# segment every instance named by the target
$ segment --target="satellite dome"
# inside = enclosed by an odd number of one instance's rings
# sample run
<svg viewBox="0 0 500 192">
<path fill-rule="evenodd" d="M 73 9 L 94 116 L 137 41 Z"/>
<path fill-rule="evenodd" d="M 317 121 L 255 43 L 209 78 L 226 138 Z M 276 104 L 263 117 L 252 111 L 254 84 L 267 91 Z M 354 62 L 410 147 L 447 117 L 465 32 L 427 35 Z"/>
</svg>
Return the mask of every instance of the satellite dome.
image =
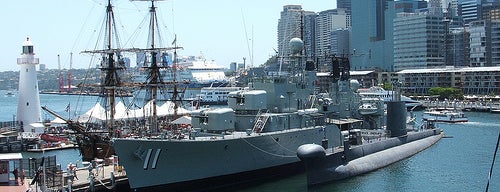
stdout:
<svg viewBox="0 0 500 192">
<path fill-rule="evenodd" d="M 300 52 L 303 48 L 304 44 L 302 40 L 299 38 L 292 38 L 289 43 L 289 46 L 292 54 L 296 54 Z"/>
</svg>

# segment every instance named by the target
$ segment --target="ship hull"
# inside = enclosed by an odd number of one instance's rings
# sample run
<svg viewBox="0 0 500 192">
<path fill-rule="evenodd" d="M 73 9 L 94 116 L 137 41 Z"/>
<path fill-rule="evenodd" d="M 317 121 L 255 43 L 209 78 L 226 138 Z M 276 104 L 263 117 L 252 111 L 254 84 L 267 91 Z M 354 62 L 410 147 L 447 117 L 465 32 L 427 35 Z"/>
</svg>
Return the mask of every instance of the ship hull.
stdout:
<svg viewBox="0 0 500 192">
<path fill-rule="evenodd" d="M 88 142 L 82 142 L 77 144 L 80 151 L 82 157 L 82 161 L 91 161 L 96 159 L 105 159 L 110 157 L 114 155 L 115 153 L 114 149 L 110 142 L 98 142 L 94 145 Z"/>
<path fill-rule="evenodd" d="M 207 140 L 165 140 L 115 139 L 114 146 L 122 164 L 127 172 L 130 188 L 135 189 L 168 188 L 173 186 L 202 181 L 210 181 L 204 183 L 212 187 L 219 183 L 231 183 L 232 175 L 245 175 L 251 177 L 244 179 L 238 178 L 238 182 L 249 181 L 260 178 L 259 174 L 264 173 L 269 175 L 269 169 L 287 170 L 287 167 L 292 167 L 300 161 L 296 155 L 296 148 L 305 143 L 320 143 L 326 137 L 333 143 L 334 138 L 339 138 L 338 130 L 335 126 L 317 127 L 294 129 L 282 131 L 230 138 Z"/>
<path fill-rule="evenodd" d="M 319 152 L 320 146 L 301 146 L 298 150 L 298 155 L 305 164 L 308 185 L 310 186 L 332 181 L 340 180 L 373 171 L 409 157 L 431 146 L 441 139 L 443 135 L 439 129 L 433 129 L 420 132 L 412 132 L 405 136 L 390 138 L 386 140 L 378 141 L 353 147 L 346 151 L 339 150 L 335 152 L 327 153 L 323 151 Z"/>
</svg>

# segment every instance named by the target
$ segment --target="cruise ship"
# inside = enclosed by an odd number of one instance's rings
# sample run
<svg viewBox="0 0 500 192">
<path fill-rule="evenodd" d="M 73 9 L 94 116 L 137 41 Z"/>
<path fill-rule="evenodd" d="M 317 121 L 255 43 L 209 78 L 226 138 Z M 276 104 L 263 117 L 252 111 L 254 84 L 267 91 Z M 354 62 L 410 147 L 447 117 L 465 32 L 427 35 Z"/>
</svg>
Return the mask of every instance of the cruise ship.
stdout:
<svg viewBox="0 0 500 192">
<path fill-rule="evenodd" d="M 381 98 L 386 103 L 393 100 L 394 96 L 393 93 L 395 92 L 393 91 L 386 90 L 381 87 L 377 86 L 374 86 L 366 89 L 359 89 L 359 92 L 362 97 L 369 98 Z M 413 109 L 422 107 L 423 105 L 420 101 L 414 100 L 406 96 L 402 95 L 400 95 L 401 101 L 404 101 L 407 108 L 408 109 Z"/>
<path fill-rule="evenodd" d="M 224 72 L 224 67 L 220 66 L 214 61 L 205 59 L 204 56 L 177 56 L 176 61 L 175 73 L 172 73 L 172 60 L 173 56 L 169 54 L 165 54 L 161 60 L 165 61 L 164 66 L 165 64 L 164 70 L 161 71 L 161 76 L 164 82 L 171 82 L 175 81 L 180 82 L 184 82 L 187 88 L 199 88 L 212 86 L 216 87 L 219 86 L 223 86 L 227 84 L 229 80 L 228 79 Z M 140 72 L 134 76 L 134 82 L 140 83 L 143 82 L 147 82 L 147 72 Z M 137 64 L 140 66 L 142 61 L 139 59 Z M 136 57 L 140 58 L 142 54 L 137 54 L 139 55 Z"/>
</svg>

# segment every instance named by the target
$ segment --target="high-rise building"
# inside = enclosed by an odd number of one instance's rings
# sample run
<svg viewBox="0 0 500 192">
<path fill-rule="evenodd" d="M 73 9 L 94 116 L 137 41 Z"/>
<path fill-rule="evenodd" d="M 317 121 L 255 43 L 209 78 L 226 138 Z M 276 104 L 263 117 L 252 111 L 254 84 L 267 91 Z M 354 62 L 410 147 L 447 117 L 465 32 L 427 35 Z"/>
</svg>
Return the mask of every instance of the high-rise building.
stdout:
<svg viewBox="0 0 500 192">
<path fill-rule="evenodd" d="M 471 22 L 469 27 L 470 37 L 470 67 L 481 67 L 500 66 L 500 21 L 496 20 L 481 20 Z"/>
<path fill-rule="evenodd" d="M 351 15 L 351 1 L 353 0 L 337 0 L 336 2 L 337 8 L 341 8 L 345 9 L 347 14 L 350 15 Z"/>
<path fill-rule="evenodd" d="M 470 67 L 469 63 L 470 59 L 469 60 L 470 51 L 469 47 L 470 45 L 469 32 L 464 28 L 451 28 L 449 31 L 449 36 L 451 44 L 448 51 L 451 64 L 447 64 L 447 66 L 462 67 Z"/>
<path fill-rule="evenodd" d="M 439 15 L 434 15 L 426 13 L 399 13 L 394 20 L 394 70 L 399 71 L 405 69 L 433 68 L 444 66 L 444 42 L 443 42 L 445 31 L 443 17 Z"/>
<path fill-rule="evenodd" d="M 459 1 L 457 0 L 441 0 L 442 5 L 441 5 L 443 9 L 443 12 L 449 12 L 449 15 L 452 16 L 458 16 L 458 11 Z"/>
<path fill-rule="evenodd" d="M 482 6 L 482 19 L 487 20 L 500 20 L 500 1 L 496 1 L 496 2 L 483 3 Z"/>
<path fill-rule="evenodd" d="M 303 14 L 302 5 L 285 5 L 280 15 L 280 18 L 278 22 L 277 32 L 278 46 L 278 51 L 280 56 L 286 56 L 290 54 L 289 47 L 289 41 L 293 38 L 302 38 L 302 27 L 301 29 Z"/>
<path fill-rule="evenodd" d="M 337 29 L 332 32 L 331 35 L 331 53 L 329 54 L 340 56 L 347 56 L 349 53 L 350 48 L 349 43 L 349 39 L 350 29 L 346 28 L 340 28 L 342 29 Z"/>
<path fill-rule="evenodd" d="M 463 18 L 464 24 L 467 24 L 471 22 L 472 21 L 481 20 L 482 13 L 481 12 L 481 0 L 463 0 L 459 5 L 458 7 L 459 15 Z"/>
<path fill-rule="evenodd" d="M 338 29 L 343 29 L 350 28 L 350 16 L 347 14 L 345 9 L 333 9 L 320 12 L 316 20 L 316 30 L 315 40 L 316 44 L 315 48 L 316 55 L 323 55 L 332 53 L 332 48 L 338 45 L 332 45 L 332 32 Z"/>
<path fill-rule="evenodd" d="M 304 43 L 304 55 L 308 58 L 314 58 L 316 55 L 315 51 L 316 47 L 316 38 L 315 40 L 316 34 L 316 28 L 315 30 L 316 23 L 316 19 L 318 15 L 314 12 L 308 11 L 304 11 L 303 14 L 304 14 L 303 19 L 304 17 L 303 24 L 303 39 L 302 39 Z"/>
</svg>

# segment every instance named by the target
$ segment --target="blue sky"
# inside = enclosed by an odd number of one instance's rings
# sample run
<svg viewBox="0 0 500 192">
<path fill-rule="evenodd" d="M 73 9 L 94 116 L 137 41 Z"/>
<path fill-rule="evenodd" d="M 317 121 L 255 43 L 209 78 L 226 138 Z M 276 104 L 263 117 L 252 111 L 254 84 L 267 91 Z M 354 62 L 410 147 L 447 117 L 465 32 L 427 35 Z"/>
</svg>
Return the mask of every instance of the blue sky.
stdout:
<svg viewBox="0 0 500 192">
<path fill-rule="evenodd" d="M 318 12 L 335 8 L 335 0 L 215 0 L 211 1 L 201 0 L 169 0 L 157 2 L 163 40 L 168 47 L 176 34 L 178 45 L 185 48 L 177 53 L 181 55 L 204 55 L 206 59 L 215 60 L 220 66 L 228 66 L 230 62 L 243 62 L 243 57 L 250 57 L 249 48 L 253 50 L 254 62 L 256 66 L 264 62 L 274 53 L 273 48 L 277 48 L 276 31 L 277 23 L 284 5 L 302 5 L 304 10 Z M 20 56 L 22 44 L 28 35 L 34 44 L 36 57 L 40 58 L 40 62 L 52 70 L 58 67 L 57 54 L 61 56 L 61 66 L 69 69 L 70 53 L 73 52 L 73 68 L 88 68 L 96 63 L 91 63 L 89 55 L 81 54 L 81 51 L 94 49 L 105 13 L 105 7 L 107 0 L 23 0 L 21 1 L 3 1 L 0 11 L 2 30 L 0 38 L 0 71 L 19 70 L 15 60 Z M 127 0 L 113 0 L 115 15 L 119 25 L 121 47 L 139 47 L 144 46 L 147 39 L 143 34 L 147 25 L 141 24 L 144 19 L 148 19 L 148 8 L 151 2 L 131 2 Z"/>
</svg>

